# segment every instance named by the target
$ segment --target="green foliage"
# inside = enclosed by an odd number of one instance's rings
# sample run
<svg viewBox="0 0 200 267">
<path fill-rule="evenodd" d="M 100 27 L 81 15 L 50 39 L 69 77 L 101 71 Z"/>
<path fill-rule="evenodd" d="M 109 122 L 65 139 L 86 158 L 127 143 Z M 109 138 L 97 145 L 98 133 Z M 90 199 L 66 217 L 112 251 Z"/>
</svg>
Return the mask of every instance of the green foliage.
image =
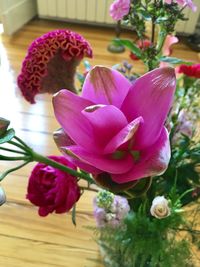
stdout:
<svg viewBox="0 0 200 267">
<path fill-rule="evenodd" d="M 122 45 L 126 47 L 139 58 L 141 58 L 141 55 L 142 57 L 141 51 L 132 41 L 124 39 L 114 39 L 113 42 L 116 45 Z"/>
<path fill-rule="evenodd" d="M 191 62 L 180 59 L 173 57 L 169 57 L 163 56 L 158 59 L 162 62 L 164 62 L 176 65 L 177 64 L 182 64 L 191 65 L 194 63 L 192 62 Z"/>
<path fill-rule="evenodd" d="M 177 239 L 175 238 L 177 231 L 173 229 L 180 227 L 182 220 L 182 216 L 178 213 L 174 213 L 170 216 L 162 220 L 151 218 L 141 211 L 145 208 L 140 206 L 140 212 L 134 213 L 129 213 L 122 227 L 117 229 L 105 228 L 98 233 L 98 242 L 104 254 L 105 254 L 104 259 L 106 267 L 153 267 L 157 266 L 162 267 L 193 266 L 187 264 L 190 260 L 190 255 L 189 242 L 184 239 Z"/>
</svg>

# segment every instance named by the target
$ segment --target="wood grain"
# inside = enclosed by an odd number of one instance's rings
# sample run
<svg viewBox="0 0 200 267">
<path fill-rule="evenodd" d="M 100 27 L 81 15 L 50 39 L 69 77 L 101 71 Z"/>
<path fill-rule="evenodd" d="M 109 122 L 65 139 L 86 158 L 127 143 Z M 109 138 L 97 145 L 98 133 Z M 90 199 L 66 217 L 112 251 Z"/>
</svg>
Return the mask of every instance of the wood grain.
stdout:
<svg viewBox="0 0 200 267">
<path fill-rule="evenodd" d="M 8 176 L 2 183 L 7 195 L 7 203 L 0 208 L 0 266 L 5 267 L 31 267 L 35 266 L 40 267 L 69 267 L 74 266 L 79 267 L 100 267 L 98 249 L 96 244 L 92 237 L 92 231 L 86 229 L 86 226 L 94 226 L 94 221 L 92 214 L 92 200 L 95 194 L 91 192 L 86 192 L 82 197 L 77 206 L 77 225 L 76 229 L 71 223 L 70 214 L 66 215 L 51 215 L 46 218 L 40 218 L 37 214 L 37 209 L 30 204 L 25 198 L 26 192 L 27 181 L 30 171 L 34 164 L 30 164 L 22 169 Z M 20 70 L 22 61 L 26 53 L 28 45 L 37 37 L 51 30 L 61 28 L 68 28 L 81 34 L 90 42 L 94 50 L 94 58 L 89 61 L 93 66 L 98 64 L 110 66 L 129 58 L 128 52 L 121 54 L 112 54 L 108 52 L 106 48 L 114 36 L 113 30 L 82 26 L 64 23 L 40 20 L 33 20 L 21 30 L 11 37 L 2 35 L 0 43 L 1 53 L 0 86 L 0 116 L 10 119 L 18 135 L 39 152 L 47 155 L 59 153 L 52 139 L 52 132 L 58 128 L 59 126 L 54 117 L 51 101 L 51 96 L 47 95 L 41 95 L 37 97 L 37 104 L 31 105 L 24 100 L 20 95 L 17 89 L 16 82 L 16 78 Z M 198 61 L 198 57 L 196 53 L 187 48 L 183 43 L 176 45 L 172 55 L 189 60 Z M 145 71 L 143 64 L 139 61 L 134 63 L 135 71 L 142 73 Z M 0 162 L 0 170 L 2 171 L 10 166 L 14 166 L 14 163 Z M 135 35 L 128 33 L 124 33 L 121 37 L 135 39 Z M 83 65 L 78 68 L 83 72 Z"/>
</svg>

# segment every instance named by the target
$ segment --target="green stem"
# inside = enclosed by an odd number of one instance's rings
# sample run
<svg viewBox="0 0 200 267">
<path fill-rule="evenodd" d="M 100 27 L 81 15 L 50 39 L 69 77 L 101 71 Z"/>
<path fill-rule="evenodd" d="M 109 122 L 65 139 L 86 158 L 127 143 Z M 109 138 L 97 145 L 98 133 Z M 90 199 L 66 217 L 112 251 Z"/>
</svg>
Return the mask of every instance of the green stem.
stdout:
<svg viewBox="0 0 200 267">
<path fill-rule="evenodd" d="M 6 148 L 2 147 L 0 147 L 1 150 L 3 150 L 11 152 L 20 154 L 27 155 L 27 153 L 22 151 L 11 149 Z"/>
<path fill-rule="evenodd" d="M 134 196 L 130 191 L 126 190 L 122 191 L 125 193 L 128 199 L 132 199 L 135 198 L 135 194 Z"/>
<path fill-rule="evenodd" d="M 30 147 L 22 140 L 18 137 L 16 136 L 14 136 L 14 140 L 15 138 L 24 148 L 25 149 L 31 150 L 30 149 Z"/>
<path fill-rule="evenodd" d="M 155 18 L 156 20 L 155 16 L 153 16 L 151 22 L 152 22 L 152 26 L 151 39 L 151 43 L 154 44 L 155 32 Z M 156 4 L 156 0 L 154 0 L 154 7 Z"/>
<path fill-rule="evenodd" d="M 18 166 L 8 170 L 0 175 L 0 181 L 2 181 L 8 174 L 17 170 L 23 167 L 32 161 L 30 160 L 24 162 L 20 165 L 18 165 Z"/>
<path fill-rule="evenodd" d="M 10 157 L 2 155 L 0 155 L 0 160 L 2 160 L 15 161 L 22 160 L 27 161 L 25 160 L 29 160 L 32 158 L 30 156 L 24 157 Z"/>
<path fill-rule="evenodd" d="M 66 166 L 55 161 L 50 159 L 50 158 L 45 157 L 37 153 L 32 150 L 31 152 L 32 156 L 32 160 L 38 162 L 43 163 L 45 164 L 61 170 L 70 174 L 74 176 L 79 177 L 87 181 L 91 184 L 95 184 L 94 180 L 87 174 L 71 169 Z"/>
<path fill-rule="evenodd" d="M 96 193 L 100 191 L 98 190 L 93 188 L 81 186 L 80 187 L 79 185 L 80 189 L 90 191 L 96 192 Z"/>
<path fill-rule="evenodd" d="M 25 151 L 27 151 L 23 145 L 22 147 L 22 145 L 17 143 L 13 141 L 9 141 L 8 143 L 21 149 Z"/>
<path fill-rule="evenodd" d="M 154 19 L 152 19 L 152 30 L 151 41 L 152 45 L 154 43 L 155 33 L 155 26 Z"/>
<path fill-rule="evenodd" d="M 161 29 L 159 33 L 158 42 L 156 50 L 157 48 L 157 55 L 160 55 L 162 48 L 164 44 L 165 40 L 167 36 L 167 33 Z"/>
</svg>

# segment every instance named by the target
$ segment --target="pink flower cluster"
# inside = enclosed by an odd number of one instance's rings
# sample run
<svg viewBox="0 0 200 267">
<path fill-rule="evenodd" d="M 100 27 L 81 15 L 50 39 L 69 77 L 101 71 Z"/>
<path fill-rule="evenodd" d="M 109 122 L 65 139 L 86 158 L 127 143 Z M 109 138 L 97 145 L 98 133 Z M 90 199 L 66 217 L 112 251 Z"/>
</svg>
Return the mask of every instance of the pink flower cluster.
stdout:
<svg viewBox="0 0 200 267">
<path fill-rule="evenodd" d="M 38 163 L 34 168 L 29 178 L 27 193 L 27 198 L 30 202 L 39 207 L 38 212 L 40 216 L 46 216 L 50 213 L 54 212 L 59 213 L 64 213 L 69 211 L 79 199 L 80 195 L 80 190 L 77 184 L 76 178 L 72 176 L 67 173 L 55 168 L 46 165 L 42 163 Z M 50 156 L 49 158 L 55 161 L 67 166 L 72 169 L 76 167 L 65 158 L 56 156 Z"/>
<path fill-rule="evenodd" d="M 130 0 L 116 0 L 111 4 L 110 9 L 110 15 L 113 19 L 117 21 L 122 19 L 123 17 L 129 13 L 130 7 Z"/>
<path fill-rule="evenodd" d="M 175 2 L 178 2 L 176 3 L 182 6 L 187 6 L 192 9 L 193 13 L 194 12 L 197 10 L 197 6 L 194 4 L 192 0 L 175 0 Z M 171 4 L 172 2 L 172 0 L 164 0 L 167 4 Z"/>
<path fill-rule="evenodd" d="M 178 73 L 181 73 L 186 75 L 187 76 L 196 78 L 200 78 L 200 64 L 195 64 L 190 66 L 188 65 L 181 65 L 176 69 L 178 69 Z"/>
<path fill-rule="evenodd" d="M 127 215 L 130 210 L 130 207 L 128 203 L 127 199 L 119 196 L 114 196 L 113 202 L 110 207 L 109 209 L 103 208 L 104 207 L 99 207 L 95 197 L 94 202 L 94 215 L 96 222 L 97 226 L 101 228 L 101 227 L 105 227 L 108 226 L 113 228 L 118 227 L 123 224 L 123 220 Z"/>
<path fill-rule="evenodd" d="M 74 90 L 74 76 L 76 68 L 84 56 L 92 57 L 92 50 L 88 42 L 80 35 L 74 32 L 67 30 L 54 30 L 36 39 L 30 46 L 28 50 L 28 53 L 23 62 L 21 72 L 18 77 L 18 85 L 22 93 L 26 100 L 32 103 L 35 103 L 34 98 L 36 94 L 45 92 L 54 93 L 60 89 L 68 87 L 69 90 Z"/>
</svg>

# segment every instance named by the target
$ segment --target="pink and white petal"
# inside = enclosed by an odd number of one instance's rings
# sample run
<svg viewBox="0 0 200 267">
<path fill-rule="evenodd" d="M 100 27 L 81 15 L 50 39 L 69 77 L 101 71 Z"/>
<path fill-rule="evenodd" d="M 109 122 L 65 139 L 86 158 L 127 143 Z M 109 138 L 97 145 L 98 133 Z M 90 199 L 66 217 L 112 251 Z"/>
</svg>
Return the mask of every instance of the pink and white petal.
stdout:
<svg viewBox="0 0 200 267">
<path fill-rule="evenodd" d="M 174 94 L 176 86 L 176 78 L 174 69 L 168 67 L 164 68 L 159 68 L 152 71 L 144 75 L 136 80 L 129 93 L 123 103 L 121 110 L 125 115 L 129 122 L 136 118 L 142 115 L 144 122 L 138 130 L 136 135 L 135 148 L 140 150 L 145 148 L 154 144 L 160 135 L 162 129 L 172 104 Z"/>
<path fill-rule="evenodd" d="M 152 146 L 149 148 L 141 152 L 140 157 L 140 161 L 136 162 L 132 169 L 128 172 L 120 175 L 112 174 L 112 180 L 118 183 L 123 183 L 132 181 L 147 177 L 160 175 L 165 172 L 166 168 L 167 169 L 170 158 L 171 153 L 170 148 L 169 136 L 168 132 L 166 128 L 163 128 L 159 138 L 157 142 Z"/>
<path fill-rule="evenodd" d="M 127 125 L 127 120 L 123 113 L 116 107 L 112 105 L 94 105 L 86 108 L 82 111 L 82 113 L 89 121 L 93 127 L 94 137 L 96 139 L 96 143 L 98 143 L 100 148 L 104 149 L 105 145 L 109 142 L 111 138 Z"/>
<path fill-rule="evenodd" d="M 126 143 L 132 139 L 133 140 L 134 140 L 134 136 L 138 129 L 141 123 L 143 123 L 143 119 L 142 117 L 138 117 L 127 125 L 119 132 L 115 135 L 107 145 L 104 150 L 104 153 L 107 154 L 112 153 L 118 148 L 122 145 Z"/>
<path fill-rule="evenodd" d="M 83 87 L 82 93 L 82 97 L 83 97 L 92 101 L 96 104 L 114 105 L 119 108 L 120 108 L 123 101 L 128 93 L 131 86 L 131 82 L 127 79 L 120 73 L 117 71 L 113 69 L 101 66 L 95 66 L 88 74 L 86 77 Z"/>
<path fill-rule="evenodd" d="M 133 160 L 132 156 L 128 154 L 128 155 L 121 159 L 112 159 L 111 154 L 110 156 L 104 155 L 100 155 L 92 153 L 89 152 L 85 150 L 78 146 L 72 146 L 70 147 L 65 147 L 64 152 L 70 156 L 76 159 L 80 160 L 84 163 L 88 164 L 102 171 L 112 173 L 118 174 L 123 173 L 128 171 L 132 168 L 133 164 Z"/>
<path fill-rule="evenodd" d="M 171 35 L 167 35 L 167 37 L 166 38 L 162 49 L 164 57 L 165 56 L 169 56 L 172 52 L 171 46 L 174 44 L 179 42 L 179 39 L 175 36 Z"/>
<path fill-rule="evenodd" d="M 93 132 L 93 128 L 88 119 L 80 112 L 88 106 L 93 105 L 91 101 L 84 99 L 77 95 L 76 95 L 69 91 L 65 90 L 61 90 L 60 92 L 53 96 L 53 104 L 55 116 L 67 135 L 77 144 L 85 148 L 90 151 L 94 151 L 97 149 L 94 141 Z"/>
<path fill-rule="evenodd" d="M 54 141 L 59 149 L 64 146 L 68 146 L 75 145 L 74 141 L 66 134 L 62 128 L 59 129 L 53 132 L 53 137 Z"/>
</svg>

